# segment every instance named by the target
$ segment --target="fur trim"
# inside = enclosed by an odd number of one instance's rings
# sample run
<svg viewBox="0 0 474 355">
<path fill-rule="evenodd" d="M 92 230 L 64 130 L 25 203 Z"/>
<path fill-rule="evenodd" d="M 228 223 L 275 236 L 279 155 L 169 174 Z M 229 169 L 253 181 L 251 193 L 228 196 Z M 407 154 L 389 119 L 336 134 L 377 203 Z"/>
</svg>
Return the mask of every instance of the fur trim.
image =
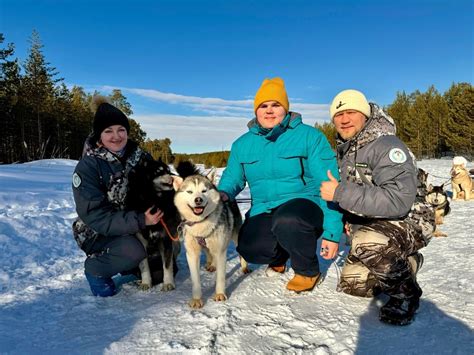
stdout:
<svg viewBox="0 0 474 355">
<path fill-rule="evenodd" d="M 112 105 L 110 98 L 107 97 L 102 95 L 94 95 L 92 98 L 92 100 L 90 106 L 93 113 L 96 113 L 98 109 L 99 106 L 104 103 L 107 103 Z"/>
</svg>

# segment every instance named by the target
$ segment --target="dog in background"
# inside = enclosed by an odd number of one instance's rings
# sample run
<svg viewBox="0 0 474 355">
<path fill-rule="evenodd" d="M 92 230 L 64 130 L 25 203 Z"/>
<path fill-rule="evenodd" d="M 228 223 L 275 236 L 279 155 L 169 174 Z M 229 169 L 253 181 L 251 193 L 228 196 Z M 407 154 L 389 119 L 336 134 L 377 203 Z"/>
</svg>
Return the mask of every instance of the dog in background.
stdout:
<svg viewBox="0 0 474 355">
<path fill-rule="evenodd" d="M 443 188 L 444 184 L 439 186 L 434 186 L 430 184 L 427 189 L 427 193 L 425 197 L 426 202 L 433 206 L 435 210 L 435 221 L 436 225 L 443 224 L 443 218 L 450 213 L 450 206 L 447 193 Z M 436 228 L 436 231 L 434 232 L 434 236 L 439 237 L 446 237 L 447 235 Z"/>
<path fill-rule="evenodd" d="M 167 291 L 175 289 L 174 275 L 177 271 L 176 259 L 180 251 L 179 239 L 174 240 L 170 239 L 177 234 L 177 228 L 180 221 L 178 212 L 174 204 L 174 193 L 173 182 L 176 177 L 172 175 L 169 166 L 160 160 L 148 160 L 139 164 L 130 172 L 126 205 L 128 209 L 133 209 L 144 212 L 151 207 L 157 208 L 164 212 L 164 216 L 158 224 L 150 226 L 138 233 L 137 237 L 145 247 L 148 256 L 140 263 L 141 281 L 140 288 L 146 290 L 159 283 L 163 282 L 162 290 Z M 156 265 L 157 270 L 153 270 L 153 261 L 161 259 L 162 265 Z"/>
<path fill-rule="evenodd" d="M 189 162 L 181 162 L 177 168 L 178 174 L 183 178 L 182 182 L 176 184 L 177 190 L 174 199 L 175 204 L 181 216 L 180 232 L 184 238 L 185 249 L 192 282 L 192 299 L 188 302 L 191 308 L 202 308 L 203 304 L 199 270 L 200 266 L 200 256 L 202 249 L 206 253 L 207 259 L 206 268 L 210 271 L 216 270 L 216 282 L 215 293 L 213 297 L 214 301 L 224 301 L 228 298 L 225 294 L 227 250 L 231 239 L 237 245 L 238 233 L 242 223 L 241 214 L 235 201 L 222 201 L 219 192 L 209 178 L 198 174 L 195 167 Z M 246 261 L 240 257 L 241 268 L 244 273 L 249 272 Z"/>
<path fill-rule="evenodd" d="M 420 168 L 418 168 L 417 175 L 417 179 L 418 183 L 417 188 L 417 196 L 424 198 L 426 196 L 428 183 L 427 184 L 428 178 L 428 173 L 424 170 Z"/>
<path fill-rule="evenodd" d="M 450 172 L 451 174 L 451 180 L 453 197 L 452 198 L 453 200 L 462 199 L 467 200 L 471 199 L 471 194 L 474 198 L 473 186 L 473 182 L 469 172 L 466 167 L 467 165 L 467 161 L 464 157 L 458 156 L 453 158 L 453 165 Z"/>
</svg>

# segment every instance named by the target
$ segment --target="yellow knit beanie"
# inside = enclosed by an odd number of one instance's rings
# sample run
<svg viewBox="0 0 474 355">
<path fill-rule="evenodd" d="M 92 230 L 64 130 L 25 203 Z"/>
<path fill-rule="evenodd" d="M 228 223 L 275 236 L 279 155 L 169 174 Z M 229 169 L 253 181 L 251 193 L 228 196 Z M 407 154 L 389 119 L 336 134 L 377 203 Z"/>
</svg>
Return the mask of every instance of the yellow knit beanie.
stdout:
<svg viewBox="0 0 474 355">
<path fill-rule="evenodd" d="M 366 116 L 366 117 L 370 117 L 371 110 L 368 102 L 366 98 L 362 92 L 355 90 L 350 89 L 342 91 L 338 94 L 334 98 L 330 107 L 330 111 L 331 119 L 338 113 L 345 110 L 355 110 L 360 112 Z"/>
<path fill-rule="evenodd" d="M 260 87 L 255 96 L 254 103 L 254 113 L 260 105 L 264 102 L 269 101 L 276 101 L 280 103 L 284 107 L 287 112 L 289 111 L 289 103 L 283 79 L 278 77 L 271 79 L 265 79 L 262 83 Z"/>
</svg>

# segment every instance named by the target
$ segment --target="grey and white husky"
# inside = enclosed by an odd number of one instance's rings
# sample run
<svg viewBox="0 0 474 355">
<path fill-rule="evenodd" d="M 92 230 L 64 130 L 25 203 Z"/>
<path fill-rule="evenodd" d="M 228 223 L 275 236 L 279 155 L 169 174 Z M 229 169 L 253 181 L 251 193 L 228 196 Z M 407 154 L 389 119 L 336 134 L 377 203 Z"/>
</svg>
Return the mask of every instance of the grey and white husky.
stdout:
<svg viewBox="0 0 474 355">
<path fill-rule="evenodd" d="M 443 224 L 443 217 L 449 214 L 450 210 L 450 205 L 447 193 L 444 189 L 444 184 L 439 186 L 434 186 L 430 184 L 427 189 L 427 193 L 425 197 L 425 201 L 430 204 L 434 208 L 435 212 L 435 221 L 436 225 Z M 438 230 L 437 226 L 433 235 L 436 237 L 446 237 L 446 234 Z"/>
<path fill-rule="evenodd" d="M 200 254 L 203 249 L 207 257 L 206 270 L 211 271 L 216 271 L 216 286 L 213 298 L 216 301 L 225 301 L 227 297 L 225 292 L 227 251 L 231 238 L 237 246 L 238 233 L 242 223 L 241 214 L 235 201 L 222 202 L 219 192 L 209 178 L 198 174 L 193 165 L 187 162 L 178 164 L 177 172 L 185 179 L 181 182 L 175 182 L 175 192 L 174 202 L 182 219 L 180 227 L 181 233 L 184 238 L 184 244 L 192 281 L 192 298 L 189 302 L 189 306 L 193 308 L 202 308 L 203 304 L 200 280 Z M 240 257 L 241 268 L 244 273 L 249 272 L 246 261 Z"/>
</svg>

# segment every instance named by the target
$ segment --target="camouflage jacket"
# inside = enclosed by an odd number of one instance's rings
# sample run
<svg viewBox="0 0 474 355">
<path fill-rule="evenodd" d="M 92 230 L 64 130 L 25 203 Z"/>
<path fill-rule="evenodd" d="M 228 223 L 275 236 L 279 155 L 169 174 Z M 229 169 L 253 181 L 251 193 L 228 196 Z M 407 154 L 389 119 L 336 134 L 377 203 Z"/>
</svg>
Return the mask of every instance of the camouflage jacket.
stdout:
<svg viewBox="0 0 474 355">
<path fill-rule="evenodd" d="M 86 246 L 90 246 L 99 235 L 114 236 L 134 234 L 145 227 L 145 221 L 144 214 L 124 209 L 128 185 L 128 172 L 143 159 L 152 159 L 149 155 L 140 149 L 135 142 L 129 141 L 126 147 L 124 156 L 121 158 L 109 151 L 103 147 L 95 147 L 93 140 L 89 137 L 86 141 L 82 159 L 78 162 L 73 175 L 73 193 L 78 217 L 73 223 L 73 234 L 78 245 L 87 253 Z"/>
<path fill-rule="evenodd" d="M 434 210 L 421 196 L 417 196 L 417 170 L 414 156 L 402 141 L 395 136 L 396 130 L 394 121 L 376 104 L 371 103 L 371 114 L 362 130 L 354 137 L 347 141 L 338 140 L 337 150 L 341 181 L 335 192 L 334 199 L 345 212 L 345 219 L 351 226 L 353 232 L 361 225 L 366 225 L 377 219 L 384 219 L 398 225 L 403 222 L 404 227 L 411 228 L 422 235 L 427 244 L 434 229 Z"/>
</svg>

